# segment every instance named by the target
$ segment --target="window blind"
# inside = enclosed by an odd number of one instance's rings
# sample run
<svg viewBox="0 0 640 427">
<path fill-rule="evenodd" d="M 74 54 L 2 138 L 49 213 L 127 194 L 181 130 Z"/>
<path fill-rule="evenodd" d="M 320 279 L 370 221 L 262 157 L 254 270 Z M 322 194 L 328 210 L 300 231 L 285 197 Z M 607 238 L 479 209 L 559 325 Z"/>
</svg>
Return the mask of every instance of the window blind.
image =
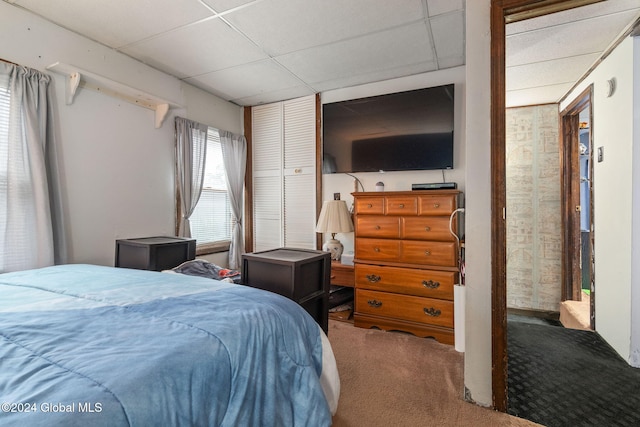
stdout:
<svg viewBox="0 0 640 427">
<path fill-rule="evenodd" d="M 228 193 L 220 140 L 218 130 L 210 127 L 207 133 L 207 150 L 205 162 L 205 172 L 203 188 L 199 201 L 190 219 L 192 237 L 196 239 L 197 245 L 203 245 L 221 242 L 230 241 L 233 222 Z"/>
<path fill-rule="evenodd" d="M 8 164 L 8 144 L 9 122 L 10 99 L 9 80 L 9 75 L 0 75 L 0 199 L 7 200 L 8 182 L 7 176 Z M 4 264 L 2 260 L 4 247 L 6 247 L 4 230 L 6 229 L 7 219 L 7 209 L 0 209 L 0 238 L 0 273 L 4 268 Z"/>
</svg>

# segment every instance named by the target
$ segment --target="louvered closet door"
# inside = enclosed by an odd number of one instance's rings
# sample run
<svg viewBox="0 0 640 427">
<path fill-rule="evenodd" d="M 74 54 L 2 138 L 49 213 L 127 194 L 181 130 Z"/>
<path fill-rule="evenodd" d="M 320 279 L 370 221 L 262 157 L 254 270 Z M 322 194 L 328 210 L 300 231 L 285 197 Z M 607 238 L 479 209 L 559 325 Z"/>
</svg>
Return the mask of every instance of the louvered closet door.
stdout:
<svg viewBox="0 0 640 427">
<path fill-rule="evenodd" d="M 315 249 L 316 241 L 315 225 L 316 217 L 316 180 L 315 176 L 316 160 L 315 95 L 272 104 L 253 107 L 253 146 L 254 250 L 258 251 L 281 247 Z"/>
<path fill-rule="evenodd" d="M 282 123 L 283 113 L 281 103 L 275 103 L 256 107 L 252 109 L 253 136 L 253 205 L 254 251 L 262 251 L 282 247 L 284 243 L 282 225 L 282 140 L 283 136 Z"/>
<path fill-rule="evenodd" d="M 284 102 L 284 238 L 285 246 L 295 248 L 316 249 L 316 241 L 315 224 L 316 218 L 316 199 L 315 195 L 316 183 L 315 179 L 316 157 L 315 104 L 315 95 Z"/>
</svg>

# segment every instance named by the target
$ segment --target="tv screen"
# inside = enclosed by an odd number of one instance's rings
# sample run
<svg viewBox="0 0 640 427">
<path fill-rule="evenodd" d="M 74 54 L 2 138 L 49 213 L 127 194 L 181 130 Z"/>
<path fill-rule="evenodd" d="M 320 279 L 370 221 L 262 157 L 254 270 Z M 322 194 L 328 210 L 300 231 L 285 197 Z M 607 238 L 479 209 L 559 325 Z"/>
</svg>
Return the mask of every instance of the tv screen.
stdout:
<svg viewBox="0 0 640 427">
<path fill-rule="evenodd" d="M 323 173 L 329 173 L 448 169 L 453 169 L 454 91 L 454 84 L 345 101 L 323 104 Z"/>
</svg>

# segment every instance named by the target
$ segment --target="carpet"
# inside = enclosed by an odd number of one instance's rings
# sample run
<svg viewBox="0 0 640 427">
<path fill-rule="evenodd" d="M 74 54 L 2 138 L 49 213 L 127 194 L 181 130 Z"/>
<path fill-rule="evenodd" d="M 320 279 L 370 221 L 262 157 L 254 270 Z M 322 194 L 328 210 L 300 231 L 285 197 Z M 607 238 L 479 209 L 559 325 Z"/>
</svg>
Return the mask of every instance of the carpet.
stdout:
<svg viewBox="0 0 640 427">
<path fill-rule="evenodd" d="M 508 325 L 508 389 L 509 413 L 550 427 L 583 426 L 640 426 L 640 370 L 629 366 L 597 333 L 554 326 L 510 321 Z"/>
<path fill-rule="evenodd" d="M 453 346 L 439 343 L 433 339 L 416 337 L 406 333 L 357 328 L 350 323 L 330 320 L 328 336 L 333 348 L 337 363 L 341 382 L 341 392 L 338 409 L 333 421 L 334 427 L 419 426 L 464 426 L 485 427 L 507 426 L 530 427 L 537 424 L 464 401 L 463 366 L 463 354 L 456 352 Z"/>
</svg>

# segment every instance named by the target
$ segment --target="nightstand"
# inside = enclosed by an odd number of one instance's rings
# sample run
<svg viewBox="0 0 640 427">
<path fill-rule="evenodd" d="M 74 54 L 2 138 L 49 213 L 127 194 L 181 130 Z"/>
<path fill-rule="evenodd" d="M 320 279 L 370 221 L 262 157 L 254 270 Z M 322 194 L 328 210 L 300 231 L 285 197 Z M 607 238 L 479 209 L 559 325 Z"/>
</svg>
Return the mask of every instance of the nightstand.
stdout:
<svg viewBox="0 0 640 427">
<path fill-rule="evenodd" d="M 332 261 L 331 266 L 331 279 L 330 284 L 336 286 L 344 286 L 353 288 L 355 284 L 354 266 L 342 264 L 338 261 Z"/>
<path fill-rule="evenodd" d="M 332 320 L 350 321 L 352 318 L 353 309 L 345 309 L 345 305 L 349 303 L 353 304 L 354 300 L 355 274 L 353 265 L 348 265 L 342 264 L 338 261 L 332 261 L 331 266 L 331 286 L 329 300 L 329 309 L 334 310 L 339 306 L 338 311 L 330 311 L 329 316 Z"/>
<path fill-rule="evenodd" d="M 196 244 L 196 240 L 187 238 L 158 236 L 159 237 L 150 237 L 127 239 L 120 239 L 116 240 L 115 258 L 115 267 L 129 268 L 160 271 L 170 269 L 175 267 L 186 261 L 195 259 Z"/>
<path fill-rule="evenodd" d="M 280 294 L 298 303 L 311 315 L 326 333 L 328 332 L 328 313 L 330 262 L 330 253 L 312 250 L 285 248 L 243 254 L 241 280 L 243 285 L 254 287 Z"/>
</svg>

